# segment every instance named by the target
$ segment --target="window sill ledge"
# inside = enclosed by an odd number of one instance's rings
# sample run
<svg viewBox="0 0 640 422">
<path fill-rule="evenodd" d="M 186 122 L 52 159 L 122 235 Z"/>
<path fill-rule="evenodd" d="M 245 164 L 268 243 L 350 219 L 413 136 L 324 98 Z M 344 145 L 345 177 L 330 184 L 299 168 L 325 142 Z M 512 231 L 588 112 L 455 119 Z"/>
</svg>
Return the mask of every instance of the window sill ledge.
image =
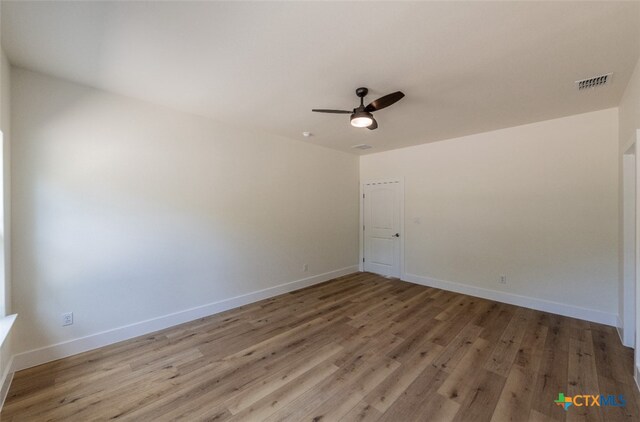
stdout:
<svg viewBox="0 0 640 422">
<path fill-rule="evenodd" d="M 13 314 L 0 318 L 0 348 L 8 336 L 8 335 L 16 319 L 17 314 Z"/>
</svg>

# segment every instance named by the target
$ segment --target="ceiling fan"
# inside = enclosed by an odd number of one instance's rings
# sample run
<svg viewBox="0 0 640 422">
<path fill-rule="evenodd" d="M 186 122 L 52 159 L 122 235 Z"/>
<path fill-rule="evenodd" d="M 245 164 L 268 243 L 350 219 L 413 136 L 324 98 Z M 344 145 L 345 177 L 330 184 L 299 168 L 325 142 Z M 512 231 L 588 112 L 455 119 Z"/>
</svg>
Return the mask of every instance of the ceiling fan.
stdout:
<svg viewBox="0 0 640 422">
<path fill-rule="evenodd" d="M 352 126 L 361 128 L 365 127 L 371 130 L 375 130 L 378 126 L 377 122 L 373 117 L 372 113 L 387 107 L 395 103 L 404 97 L 404 94 L 400 91 L 389 94 L 375 100 L 366 106 L 364 106 L 363 99 L 368 93 L 368 89 L 365 87 L 356 88 L 356 94 L 360 99 L 360 105 L 351 111 L 343 110 L 319 109 L 314 109 L 311 111 L 315 112 L 341 114 L 351 114 L 350 122 Z"/>
</svg>

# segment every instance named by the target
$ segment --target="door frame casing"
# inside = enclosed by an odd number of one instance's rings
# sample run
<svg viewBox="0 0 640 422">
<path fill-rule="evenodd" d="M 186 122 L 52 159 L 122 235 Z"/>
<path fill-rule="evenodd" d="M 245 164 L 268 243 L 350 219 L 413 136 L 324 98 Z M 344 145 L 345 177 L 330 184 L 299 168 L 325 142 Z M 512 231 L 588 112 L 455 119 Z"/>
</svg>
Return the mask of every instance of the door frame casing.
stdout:
<svg viewBox="0 0 640 422">
<path fill-rule="evenodd" d="M 639 251 L 638 226 L 638 184 L 637 153 L 634 139 L 622 154 L 622 193 L 622 275 L 622 293 L 620 307 L 618 329 L 623 345 L 635 348 L 636 344 L 636 319 L 637 305 L 636 301 L 637 291 Z"/>
<path fill-rule="evenodd" d="M 404 212 L 405 206 L 405 188 L 404 177 L 394 177 L 396 178 L 375 179 L 360 181 L 359 203 L 360 201 L 359 224 L 359 271 L 364 271 L 364 263 L 363 265 L 364 253 L 364 193 L 365 185 L 375 183 L 399 183 L 399 214 L 400 252 L 400 279 L 405 281 L 405 226 L 404 222 L 405 218 Z"/>
</svg>

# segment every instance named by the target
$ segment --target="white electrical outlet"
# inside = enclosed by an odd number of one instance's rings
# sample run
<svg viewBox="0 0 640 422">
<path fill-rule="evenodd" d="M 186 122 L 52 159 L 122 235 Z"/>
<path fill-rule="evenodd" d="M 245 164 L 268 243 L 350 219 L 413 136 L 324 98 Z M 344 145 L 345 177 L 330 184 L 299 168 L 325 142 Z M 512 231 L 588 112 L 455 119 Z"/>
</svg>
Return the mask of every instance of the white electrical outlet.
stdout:
<svg viewBox="0 0 640 422">
<path fill-rule="evenodd" d="M 73 312 L 69 312 L 67 313 L 63 313 L 62 316 L 62 325 L 65 326 L 72 325 L 73 323 Z"/>
<path fill-rule="evenodd" d="M 308 270 L 308 264 L 304 263 L 306 264 L 303 264 L 303 272 L 307 272 Z"/>
<path fill-rule="evenodd" d="M 501 275 L 500 278 L 499 283 L 501 284 L 505 284 L 507 283 L 506 278 L 506 276 L 505 275 Z"/>
</svg>

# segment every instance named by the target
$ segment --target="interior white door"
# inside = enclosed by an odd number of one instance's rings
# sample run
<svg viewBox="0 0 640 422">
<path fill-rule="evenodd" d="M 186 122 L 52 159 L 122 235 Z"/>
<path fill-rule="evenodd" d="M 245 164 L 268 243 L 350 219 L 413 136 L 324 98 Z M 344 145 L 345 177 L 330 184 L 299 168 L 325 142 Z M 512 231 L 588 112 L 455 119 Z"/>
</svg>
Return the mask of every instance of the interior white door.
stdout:
<svg viewBox="0 0 640 422">
<path fill-rule="evenodd" d="M 363 230 L 364 256 L 363 269 L 367 271 L 387 276 L 400 277 L 400 256 L 401 250 L 400 246 L 401 208 L 401 184 L 396 182 L 365 183 L 363 192 L 364 220 Z"/>
</svg>

